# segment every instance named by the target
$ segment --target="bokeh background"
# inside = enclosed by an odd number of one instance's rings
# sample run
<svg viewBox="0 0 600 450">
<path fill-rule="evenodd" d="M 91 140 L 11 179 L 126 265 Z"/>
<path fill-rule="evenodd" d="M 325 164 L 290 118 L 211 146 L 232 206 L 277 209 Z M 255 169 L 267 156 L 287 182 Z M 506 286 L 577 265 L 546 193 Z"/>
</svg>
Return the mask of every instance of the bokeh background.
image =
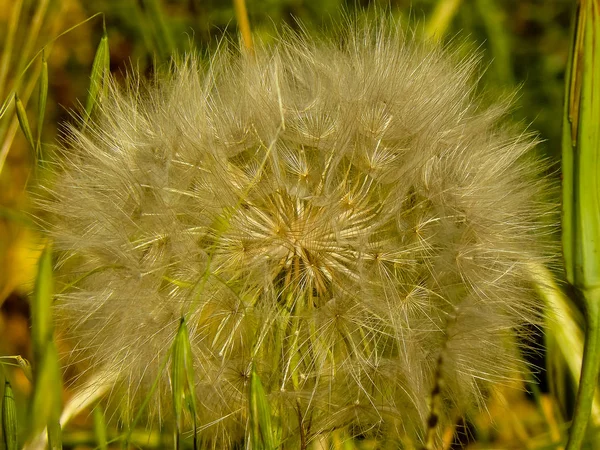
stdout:
<svg viewBox="0 0 600 450">
<path fill-rule="evenodd" d="M 174 52 L 195 51 L 206 57 L 223 38 L 239 41 L 233 0 L 0 0 L 0 102 L 4 107 L 0 125 L 0 355 L 30 356 L 28 294 L 31 290 L 42 241 L 28 220 L 26 185 L 44 172 L 36 168 L 34 153 L 23 136 L 14 113 L 13 93 L 17 92 L 25 105 L 33 131 L 42 137 L 41 159 L 51 159 L 66 124 L 85 101 L 88 92 L 92 62 L 105 25 L 110 49 L 110 71 L 120 78 L 133 68 L 149 76 L 159 67 L 164 67 Z M 332 0 L 246 0 L 249 17 L 254 38 L 267 42 L 273 39 L 283 24 L 296 28 L 301 24 L 309 32 L 327 33 L 328 27 L 356 9 L 375 8 L 382 9 L 426 37 L 439 40 L 445 45 L 461 45 L 464 51 L 480 52 L 482 71 L 481 89 L 490 99 L 516 92 L 513 118 L 530 130 L 538 132 L 542 140 L 539 150 L 552 160 L 558 178 L 564 74 L 569 48 L 569 29 L 574 0 L 418 0 L 354 1 Z M 515 379 L 514 389 L 504 390 L 472 424 L 458 423 L 456 428 L 447 431 L 447 448 L 492 449 L 558 449 L 565 432 L 573 395 L 573 381 L 554 366 L 551 381 L 543 369 L 548 359 L 542 354 L 532 359 L 540 368 L 532 379 Z M 42 47 L 48 64 L 49 82 L 48 96 L 43 123 L 38 120 L 38 83 Z M 89 427 L 89 415 L 84 414 L 65 434 L 65 447 L 86 448 L 85 432 Z M 19 402 L 24 405 L 31 387 L 20 371 L 7 368 Z M 65 399 L 71 395 L 66 387 Z"/>
</svg>

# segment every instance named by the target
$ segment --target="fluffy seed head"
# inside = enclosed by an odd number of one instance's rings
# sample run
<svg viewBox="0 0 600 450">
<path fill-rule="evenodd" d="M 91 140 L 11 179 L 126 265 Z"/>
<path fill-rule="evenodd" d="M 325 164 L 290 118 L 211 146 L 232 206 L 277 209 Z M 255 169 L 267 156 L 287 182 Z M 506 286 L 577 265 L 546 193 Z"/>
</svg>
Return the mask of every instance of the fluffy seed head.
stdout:
<svg viewBox="0 0 600 450">
<path fill-rule="evenodd" d="M 153 83 L 130 82 L 124 90 L 113 84 L 93 123 L 82 130 L 73 127 L 47 198 L 38 200 L 41 218 L 58 251 L 57 278 L 65 287 L 56 300 L 59 331 L 73 346 L 68 362 L 118 378 L 113 397 L 125 410 L 137 408 L 157 376 L 163 393 L 154 394 L 154 410 L 164 418 L 169 413 L 169 370 L 159 370 L 168 357 L 182 317 L 186 318 L 192 347 L 201 437 L 219 448 L 233 448 L 245 437 L 249 370 L 254 365 L 265 387 L 283 444 L 296 449 L 301 438 L 309 440 L 340 427 L 352 434 L 372 434 L 388 440 L 424 440 L 433 392 L 439 391 L 438 417 L 444 424 L 480 405 L 490 389 L 520 368 L 516 339 L 525 324 L 535 320 L 536 303 L 527 276 L 526 263 L 548 257 L 546 217 L 552 209 L 542 196 L 549 183 L 538 176 L 545 167 L 531 155 L 535 140 L 504 125 L 505 104 L 482 108 L 474 94 L 475 60 L 413 42 L 391 26 L 354 26 L 335 42 L 285 35 L 272 47 L 258 48 L 252 58 L 223 48 L 204 66 L 193 57 L 174 65 L 170 75 L 159 75 Z"/>
</svg>

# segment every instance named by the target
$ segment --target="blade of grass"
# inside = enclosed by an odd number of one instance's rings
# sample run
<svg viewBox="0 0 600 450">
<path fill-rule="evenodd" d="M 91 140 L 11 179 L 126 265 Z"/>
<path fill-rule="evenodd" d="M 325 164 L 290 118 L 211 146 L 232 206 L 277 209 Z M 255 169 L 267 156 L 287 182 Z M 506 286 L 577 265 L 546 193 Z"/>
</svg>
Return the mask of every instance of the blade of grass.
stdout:
<svg viewBox="0 0 600 450">
<path fill-rule="evenodd" d="M 144 0 L 143 3 L 147 9 L 149 18 L 154 27 L 157 46 L 160 50 L 160 56 L 164 61 L 172 55 L 176 48 L 172 35 L 164 19 L 165 15 L 161 10 L 160 2 L 157 0 Z"/>
<path fill-rule="evenodd" d="M 38 37 L 39 33 L 48 5 L 48 0 L 40 0 L 37 4 L 36 10 L 32 19 L 28 24 L 27 29 L 27 37 L 23 46 L 19 51 L 20 57 L 15 73 L 18 74 L 14 79 L 13 85 L 11 91 L 5 98 L 5 100 L 0 108 L 0 118 L 2 118 L 6 112 L 13 96 L 20 90 L 24 75 L 27 70 L 36 59 L 38 53 L 26 63 L 27 59 L 31 52 L 33 46 Z M 0 139 L 5 139 L 8 123 L 2 123 L 0 126 Z M 23 95 L 23 101 L 25 105 L 30 95 Z M 5 157 L 3 147 L 0 158 Z M 1 171 L 2 163 L 0 163 L 0 173 Z M 34 77 L 37 78 L 37 71 Z"/>
<path fill-rule="evenodd" d="M 541 264 L 530 264 L 529 269 L 536 281 L 535 288 L 545 304 L 544 312 L 546 319 L 545 333 L 547 337 L 555 340 L 561 355 L 567 365 L 569 373 L 575 381 L 577 387 L 581 371 L 584 342 L 584 337 L 579 325 L 580 320 L 575 317 L 578 311 L 569 298 L 565 296 L 554 280 L 549 270 Z M 595 424 L 600 426 L 600 395 L 596 394 L 593 401 L 592 410 L 592 417 Z"/>
<path fill-rule="evenodd" d="M 34 391 L 30 414 L 30 425 L 35 437 L 46 427 L 47 431 L 49 448 L 53 450 L 62 448 L 61 430 L 59 421 L 61 405 L 61 392 L 60 367 L 58 361 L 58 353 L 53 342 L 46 346 L 46 351 L 37 371 L 37 377 L 35 381 Z"/>
<path fill-rule="evenodd" d="M 30 427 L 33 437 L 38 436 L 43 429 L 47 427 L 47 437 L 50 449 L 61 448 L 59 417 L 60 413 L 60 375 L 57 351 L 53 343 L 49 343 L 51 344 L 46 346 L 46 352 L 36 368 L 35 372 L 36 376 L 34 386 L 34 390 L 30 412 Z"/>
<path fill-rule="evenodd" d="M 75 449 L 89 449 L 100 450 L 97 446 L 97 438 L 92 430 L 83 429 L 75 428 L 77 429 L 66 430 L 63 434 L 63 443 L 65 447 Z M 154 430 L 138 429 L 133 432 L 131 438 L 130 443 L 132 449 L 145 449 L 143 450 L 156 449 L 163 450 L 166 448 L 163 438 L 164 434 L 159 430 Z M 110 442 L 116 442 L 119 438 L 118 432 L 109 430 L 107 437 Z M 118 448 L 113 445 L 111 449 Z"/>
<path fill-rule="evenodd" d="M 176 448 L 178 448 L 183 426 L 183 410 L 184 402 L 193 419 L 194 425 L 194 449 L 197 448 L 196 434 L 197 430 L 196 422 L 197 412 L 195 396 L 194 381 L 193 359 L 188 329 L 184 318 L 181 317 L 180 326 L 175 339 L 172 351 L 172 363 L 171 370 L 173 401 L 176 425 L 175 436 Z"/>
<path fill-rule="evenodd" d="M 85 108 L 84 127 L 89 119 L 95 106 L 106 92 L 108 85 L 108 76 L 110 72 L 110 58 L 108 42 L 108 38 L 105 26 L 103 22 L 103 34 L 94 58 L 90 79 L 90 86 Z"/>
<path fill-rule="evenodd" d="M 511 86 L 515 84 L 513 71 L 510 57 L 511 53 L 510 36 L 505 25 L 506 21 L 504 11 L 500 8 L 495 0 L 476 0 L 475 4 L 485 27 L 493 59 L 492 66 L 502 84 Z"/>
<path fill-rule="evenodd" d="M 39 85 L 38 108 L 37 128 L 36 139 L 36 155 L 39 159 L 41 156 L 41 137 L 47 100 L 48 90 L 48 67 L 44 52 L 42 52 L 42 64 Z"/>
<path fill-rule="evenodd" d="M 59 421 L 61 408 L 61 381 L 57 350 L 53 340 L 53 329 L 51 311 L 53 296 L 53 286 L 51 246 L 47 245 L 41 254 L 31 306 L 31 316 L 32 326 L 31 335 L 34 359 L 34 390 L 31 402 L 30 417 L 30 430 L 35 438 L 43 428 L 47 427 L 48 442 L 51 449 L 62 449 L 61 434 Z"/>
<path fill-rule="evenodd" d="M 4 94 L 10 64 L 13 55 L 15 38 L 18 27 L 20 15 L 23 3 L 23 0 L 16 0 L 13 4 L 13 8 L 11 12 L 11 16 L 8 23 L 8 29 L 5 36 L 5 45 L 2 51 L 2 59 L 0 63 L 0 98 L 2 98 Z"/>
<path fill-rule="evenodd" d="M 47 379 L 47 384 L 40 384 L 36 389 L 36 391 L 49 398 L 49 408 L 46 425 L 47 427 L 48 443 L 51 450 L 62 450 L 62 432 L 60 424 L 60 418 L 62 405 L 61 400 L 62 382 L 60 374 L 60 369 L 58 353 L 53 341 L 46 348 L 46 366 L 41 369 L 48 372 Z"/>
<path fill-rule="evenodd" d="M 12 109 L 14 106 L 13 97 L 18 90 L 20 93 L 23 104 L 25 107 L 37 82 L 37 78 L 40 73 L 40 65 L 29 74 L 27 73 L 32 64 L 43 51 L 41 48 L 20 71 L 21 64 L 15 72 L 12 88 L 7 96 L 5 96 L 0 107 L 0 173 L 2 173 L 7 156 L 19 126 L 17 118 L 12 116 Z M 30 47 L 29 42 L 34 43 L 37 37 L 42 20 L 45 16 L 47 5 L 47 1 L 42 1 L 37 4 L 38 6 L 31 22 L 27 29 L 26 47 L 21 50 L 22 60 L 25 55 L 30 55 Z M 97 13 L 60 33 L 46 43 L 46 47 L 50 46 L 54 41 L 78 27 L 92 20 L 102 13 Z M 52 29 L 51 34 L 55 34 L 56 30 L 60 28 L 61 20 L 55 20 L 52 24 Z M 3 121 L 1 120 L 7 112 L 11 113 L 9 119 Z"/>
<path fill-rule="evenodd" d="M 584 441 L 600 369 L 600 176 L 600 130 L 597 125 L 600 121 L 600 102 L 598 73 L 600 69 L 600 55 L 596 54 L 600 46 L 600 5 L 594 0 L 580 0 L 576 8 L 570 63 L 567 75 L 565 110 L 563 122 L 563 246 L 568 280 L 572 283 L 585 308 L 586 318 L 586 330 L 581 377 L 575 405 L 575 409 L 566 450 L 578 450 Z"/>
<path fill-rule="evenodd" d="M 250 434 L 252 449 L 269 450 L 273 450 L 276 448 L 273 437 L 273 429 L 271 421 L 271 414 L 268 400 L 261 381 L 254 367 L 252 367 L 250 376 L 249 391 L 249 406 Z"/>
<path fill-rule="evenodd" d="M 438 0 L 438 1 L 425 26 L 425 35 L 430 38 L 441 40 L 446 33 L 462 2 L 462 0 Z"/>
<path fill-rule="evenodd" d="M 249 19 L 247 10 L 245 0 L 234 0 L 234 6 L 236 18 L 245 48 L 252 54 L 253 52 L 253 45 Z"/>
<path fill-rule="evenodd" d="M 183 328 L 186 324 L 182 317 L 179 330 L 176 336 L 172 350 L 171 363 L 171 373 L 172 387 L 173 403 L 175 418 L 175 448 L 180 449 L 179 441 L 182 430 L 183 402 L 185 395 L 185 367 L 183 342 Z"/>
<path fill-rule="evenodd" d="M 34 375 L 37 375 L 36 365 L 42 360 L 48 345 L 52 339 L 52 327 L 51 308 L 53 300 L 53 287 L 51 247 L 47 245 L 42 252 L 40 257 L 38 269 L 31 306 L 31 319 L 32 323 L 31 332 L 32 343 L 34 359 Z"/>
<path fill-rule="evenodd" d="M 17 118 L 20 126 L 27 140 L 33 151 L 36 149 L 34 142 L 33 137 L 27 116 L 25 109 L 22 102 L 19 98 L 17 94 L 15 94 L 15 106 Z"/>
<path fill-rule="evenodd" d="M 138 29 L 143 40 L 147 51 L 151 54 L 157 55 L 161 53 L 160 52 L 158 45 L 153 37 L 153 33 L 151 29 L 152 28 L 148 21 L 146 15 L 142 12 L 140 4 L 136 2 L 126 5 L 130 10 L 130 12 L 135 19 L 136 24 L 138 24 Z"/>
<path fill-rule="evenodd" d="M 28 24 L 27 30 L 28 30 L 26 41 L 20 52 L 20 58 L 17 67 L 17 73 L 21 73 L 27 65 L 27 61 L 30 59 L 32 50 L 35 43 L 38 38 L 49 4 L 49 0 L 38 0 L 36 9 L 32 19 Z"/>
<path fill-rule="evenodd" d="M 17 414 L 14 396 L 12 388 L 8 380 L 5 380 L 2 408 L 2 431 L 4 447 L 7 450 L 18 450 L 18 437 Z"/>
<path fill-rule="evenodd" d="M 51 44 L 61 37 L 69 33 L 75 29 L 79 27 L 101 15 L 103 16 L 103 13 L 99 12 L 65 30 L 51 39 L 47 42 L 45 47 L 41 49 L 31 58 L 29 62 L 22 71 L 18 73 L 17 80 L 21 80 L 31 65 L 44 50 L 46 48 Z M 0 109 L 0 119 L 4 116 L 10 107 L 12 99 L 15 93 L 15 87 L 5 96 Z M 0 137 L 2 134 L 0 132 Z"/>
<path fill-rule="evenodd" d="M 66 404 L 60 417 L 60 426 L 63 427 L 74 417 L 80 412 L 97 401 L 109 391 L 116 381 L 116 375 L 112 372 L 101 371 L 96 373 L 86 381 L 84 385 L 76 390 Z M 26 450 L 36 450 L 45 447 L 48 441 L 48 434 L 46 429 L 44 432 L 38 435 L 31 441 L 30 446 L 26 447 Z"/>
<path fill-rule="evenodd" d="M 578 26 L 579 16 L 574 12 L 571 26 L 572 34 L 568 60 L 565 75 L 565 97 L 562 124 L 562 156 L 561 160 L 562 178 L 562 211 L 561 230 L 562 246 L 566 276 L 567 280 L 571 285 L 575 285 L 575 269 L 574 265 L 575 259 L 574 251 L 575 247 L 575 223 L 574 186 L 574 149 L 577 143 L 577 125 L 578 121 L 581 83 L 581 77 L 574 75 L 580 73 L 578 58 L 575 58 L 576 50 L 582 47 L 581 39 L 582 35 Z"/>
<path fill-rule="evenodd" d="M 10 149 L 19 127 L 19 121 L 15 114 L 10 120 L 0 121 L 0 141 L 1 145 L 0 152 L 0 172 L 1 174 Z M 34 89 L 38 79 L 40 66 L 35 69 L 30 78 L 20 92 L 21 96 L 18 98 L 22 101 L 24 109 L 26 107 L 29 99 Z M 15 106 L 12 95 L 5 110 L 12 112 L 11 108 Z M 15 93 L 13 89 L 12 93 L 13 97 Z M 2 112 L 0 112 L 1 117 Z"/>
<path fill-rule="evenodd" d="M 107 440 L 107 436 L 106 423 L 104 413 L 100 405 L 99 404 L 94 408 L 93 412 L 94 432 L 96 437 L 97 447 L 98 450 L 108 450 Z"/>
</svg>

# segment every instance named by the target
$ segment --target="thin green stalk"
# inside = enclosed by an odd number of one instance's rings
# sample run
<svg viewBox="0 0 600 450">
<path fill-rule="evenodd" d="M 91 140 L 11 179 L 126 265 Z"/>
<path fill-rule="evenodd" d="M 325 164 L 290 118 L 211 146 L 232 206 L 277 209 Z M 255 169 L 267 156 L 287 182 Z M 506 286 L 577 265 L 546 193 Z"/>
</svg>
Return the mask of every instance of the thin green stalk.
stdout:
<svg viewBox="0 0 600 450">
<path fill-rule="evenodd" d="M 510 35 L 507 33 L 505 24 L 506 22 L 503 10 L 497 4 L 494 0 L 476 0 L 475 5 L 485 26 L 493 60 L 492 66 L 498 78 L 502 83 L 510 86 L 515 84 L 510 55 L 511 53 Z"/>
<path fill-rule="evenodd" d="M 175 338 L 171 353 L 171 380 L 175 421 L 175 448 L 180 449 L 180 440 L 183 433 L 183 414 L 185 406 L 192 418 L 194 426 L 194 449 L 198 448 L 197 439 L 197 411 L 195 395 L 194 380 L 193 358 L 189 333 L 184 317 L 182 317 L 180 323 L 179 329 Z"/>
<path fill-rule="evenodd" d="M 4 124 L 0 125 L 0 174 L 2 172 L 7 156 L 19 127 L 19 121 L 16 115 L 10 120 L 6 120 Z M 25 108 L 35 86 L 39 75 L 39 68 L 35 70 L 35 71 L 32 77 L 21 92 L 20 98 Z M 11 98 L 9 105 L 6 109 L 12 113 L 14 110 L 15 105 L 14 98 Z"/>
<path fill-rule="evenodd" d="M 19 98 L 17 94 L 15 94 L 15 106 L 17 118 L 20 126 L 31 148 L 35 151 L 35 145 L 31 129 L 24 106 L 22 102 Z"/>
<path fill-rule="evenodd" d="M 34 390 L 31 401 L 30 416 L 30 428 L 33 436 L 37 437 L 39 432 L 46 426 L 49 446 L 53 450 L 62 448 L 61 431 L 59 421 L 62 407 L 61 400 L 61 386 L 60 367 L 57 349 L 53 339 L 52 306 L 54 292 L 53 288 L 52 257 L 51 246 L 47 245 L 40 258 L 33 296 L 31 301 L 32 341 L 34 369 Z"/>
<path fill-rule="evenodd" d="M 95 433 L 97 448 L 99 450 L 108 450 L 107 437 L 107 431 L 105 418 L 104 413 L 99 403 L 93 410 L 94 433 Z"/>
<path fill-rule="evenodd" d="M 176 48 L 174 39 L 168 26 L 164 19 L 166 15 L 162 12 L 160 2 L 157 0 L 144 0 L 143 4 L 144 4 L 148 12 L 148 16 L 150 20 L 154 25 L 155 31 L 155 36 L 157 45 L 160 50 L 161 56 L 164 59 L 168 58 Z"/>
<path fill-rule="evenodd" d="M 28 33 L 26 41 L 20 52 L 20 59 L 17 68 L 17 73 L 21 73 L 24 71 L 31 54 L 34 45 L 39 35 L 49 4 L 49 0 L 39 0 L 37 3 L 37 7 L 32 20 L 28 25 Z"/>
<path fill-rule="evenodd" d="M 251 53 L 253 52 L 253 45 L 249 19 L 247 10 L 245 0 L 234 0 L 234 3 L 236 18 L 245 48 Z"/>
<path fill-rule="evenodd" d="M 107 34 L 105 25 L 103 21 L 103 34 L 99 44 L 94 59 L 90 79 L 90 86 L 85 108 L 84 126 L 86 125 L 96 104 L 100 102 L 107 91 L 108 83 L 108 78 L 110 71 L 110 54 Z"/>
<path fill-rule="evenodd" d="M 17 416 L 15 400 L 12 388 L 8 380 L 5 380 L 5 384 L 2 405 L 2 412 L 1 416 L 2 422 L 2 432 L 4 448 L 7 450 L 18 450 L 17 421 Z"/>
<path fill-rule="evenodd" d="M 273 428 L 271 418 L 270 406 L 266 394 L 259 376 L 253 366 L 251 370 L 249 388 L 249 411 L 250 433 L 251 441 L 253 449 L 272 450 L 276 448 L 273 437 Z"/>
<path fill-rule="evenodd" d="M 593 394 L 596 388 L 600 371 L 600 288 L 591 290 L 583 294 L 586 299 L 586 311 L 587 323 L 583 359 L 583 363 L 575 410 L 566 450 L 579 450 L 584 440 L 594 397 Z"/>
<path fill-rule="evenodd" d="M 600 329 L 600 249 L 600 127 L 600 96 L 598 90 L 598 74 L 600 70 L 600 56 L 596 53 L 600 45 L 600 6 L 595 0 L 579 0 L 573 22 L 573 37 L 566 79 L 566 93 L 563 123 L 563 156 L 562 160 L 563 178 L 563 246 L 567 279 L 575 288 L 585 308 L 586 316 L 586 334 L 581 379 L 575 405 L 575 411 L 566 450 L 579 450 L 584 440 L 589 419 L 600 366 Z"/>
<path fill-rule="evenodd" d="M 15 37 L 18 26 L 20 14 L 24 0 L 19 0 L 14 2 L 13 7 L 8 25 L 8 30 L 6 33 L 4 49 L 2 51 L 2 56 L 0 64 L 0 98 L 4 97 L 4 91 L 6 87 L 6 83 L 11 60 L 13 54 Z"/>
<path fill-rule="evenodd" d="M 583 316 L 579 316 L 578 311 L 570 298 L 565 295 L 554 280 L 550 271 L 542 264 L 530 262 L 528 264 L 538 295 L 544 300 L 545 330 L 546 343 L 548 354 L 549 365 L 552 359 L 558 358 L 566 363 L 566 367 L 562 366 L 560 375 L 573 377 L 577 389 L 582 368 L 583 352 L 585 340 L 582 328 Z M 594 397 L 592 409 L 592 420 L 595 425 L 600 425 L 600 397 L 597 393 Z M 548 368 L 549 376 L 553 375 L 552 370 Z"/>
<path fill-rule="evenodd" d="M 16 80 L 16 85 L 5 97 L 0 106 L 0 119 L 6 114 L 12 104 L 13 97 L 21 79 L 22 79 L 27 71 L 41 53 L 58 39 L 84 24 L 93 20 L 98 16 L 103 15 L 103 13 L 99 12 L 65 30 L 48 41 L 45 47 L 41 49 L 34 55 L 23 69 L 23 70 L 17 73 Z M 0 128 L 0 136 L 2 136 L 4 132 L 4 128 Z"/>
<path fill-rule="evenodd" d="M 92 448 L 98 450 L 103 450 L 98 445 L 97 436 L 93 430 L 88 430 L 76 429 L 67 431 L 63 434 L 63 442 L 66 448 Z M 139 429 L 132 432 L 129 441 L 131 448 L 156 449 L 163 449 L 165 448 L 161 432 L 154 430 Z M 122 436 L 117 431 L 108 429 L 107 434 L 108 442 L 117 442 Z M 189 448 L 188 441 L 186 439 L 186 448 Z M 111 448 L 117 448 L 114 444 Z"/>
<path fill-rule="evenodd" d="M 438 1 L 432 14 L 425 27 L 425 35 L 431 38 L 439 40 L 442 39 L 461 6 L 462 0 L 438 0 Z"/>
<path fill-rule="evenodd" d="M 158 46 L 153 37 L 153 33 L 151 25 L 148 19 L 145 14 L 141 10 L 141 8 L 138 2 L 131 2 L 131 4 L 127 3 L 127 7 L 132 9 L 130 11 L 133 17 L 135 17 L 135 21 L 138 26 L 138 29 L 144 43 L 146 50 L 151 54 L 157 55 L 161 53 L 160 52 Z"/>
<path fill-rule="evenodd" d="M 48 92 L 48 65 L 43 51 L 42 54 L 42 60 L 38 98 L 38 112 L 36 136 L 36 155 L 38 159 L 41 157 L 41 138 L 44 119 Z"/>
<path fill-rule="evenodd" d="M 28 23 L 27 32 L 27 38 L 23 47 L 19 49 L 20 57 L 13 83 L 12 89 L 6 97 L 0 108 L 0 119 L 5 114 L 11 102 L 12 98 L 18 90 L 21 90 L 21 85 L 24 81 L 24 74 L 36 58 L 40 51 L 27 63 L 27 59 L 38 36 L 47 8 L 49 0 L 40 0 L 32 21 Z M 14 122 L 10 124 L 9 130 L 9 121 L 0 125 L 0 142 L 6 136 L 10 136 L 13 129 Z M 5 145 L 0 153 L 0 161 L 2 161 L 6 147 Z M 36 83 L 39 72 L 38 69 L 33 76 Z M 25 105 L 29 96 L 23 95 L 23 101 Z M 4 87 L 0 85 L 0 91 L 4 91 Z M 10 140 L 9 147 L 13 139 L 5 138 Z M 0 173 L 2 164 L 0 162 Z M 30 80 L 29 85 L 32 85 Z"/>
</svg>

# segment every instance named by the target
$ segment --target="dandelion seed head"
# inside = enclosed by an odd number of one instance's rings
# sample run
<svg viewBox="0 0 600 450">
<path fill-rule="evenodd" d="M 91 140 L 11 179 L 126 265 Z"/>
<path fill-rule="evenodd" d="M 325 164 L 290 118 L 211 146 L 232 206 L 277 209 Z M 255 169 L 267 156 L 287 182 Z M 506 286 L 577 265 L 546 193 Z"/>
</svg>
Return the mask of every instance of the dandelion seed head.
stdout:
<svg viewBox="0 0 600 450">
<path fill-rule="evenodd" d="M 310 440 L 336 428 L 393 439 L 424 439 L 428 405 L 441 358 L 443 423 L 483 405 L 487 391 L 523 367 L 517 352 L 520 327 L 537 319 L 537 306 L 526 268 L 526 261 L 548 262 L 552 255 L 553 207 L 547 199 L 551 184 L 541 176 L 547 165 L 532 155 L 536 139 L 505 124 L 506 103 L 485 108 L 475 94 L 477 60 L 416 42 L 390 25 L 351 26 L 338 42 L 284 34 L 276 45 L 257 48 L 253 57 L 222 48 L 205 65 L 192 56 L 173 65 L 171 73 L 146 84 L 133 80 L 124 89 L 113 82 L 92 123 L 83 129 L 72 128 L 56 169 L 56 181 L 37 202 L 41 220 L 58 251 L 57 280 L 65 287 L 56 300 L 57 327 L 73 348 L 66 362 L 84 367 L 83 373 L 105 370 L 117 374 L 114 401 L 129 409 L 139 405 L 157 376 L 163 392 L 169 392 L 169 374 L 159 368 L 168 357 L 180 318 L 185 316 L 191 337 L 202 438 L 228 449 L 244 439 L 249 369 L 256 366 L 278 418 L 286 444 L 292 446 L 302 431 Z M 157 392 L 153 408 L 162 417 L 168 409 L 168 396 Z"/>
</svg>

